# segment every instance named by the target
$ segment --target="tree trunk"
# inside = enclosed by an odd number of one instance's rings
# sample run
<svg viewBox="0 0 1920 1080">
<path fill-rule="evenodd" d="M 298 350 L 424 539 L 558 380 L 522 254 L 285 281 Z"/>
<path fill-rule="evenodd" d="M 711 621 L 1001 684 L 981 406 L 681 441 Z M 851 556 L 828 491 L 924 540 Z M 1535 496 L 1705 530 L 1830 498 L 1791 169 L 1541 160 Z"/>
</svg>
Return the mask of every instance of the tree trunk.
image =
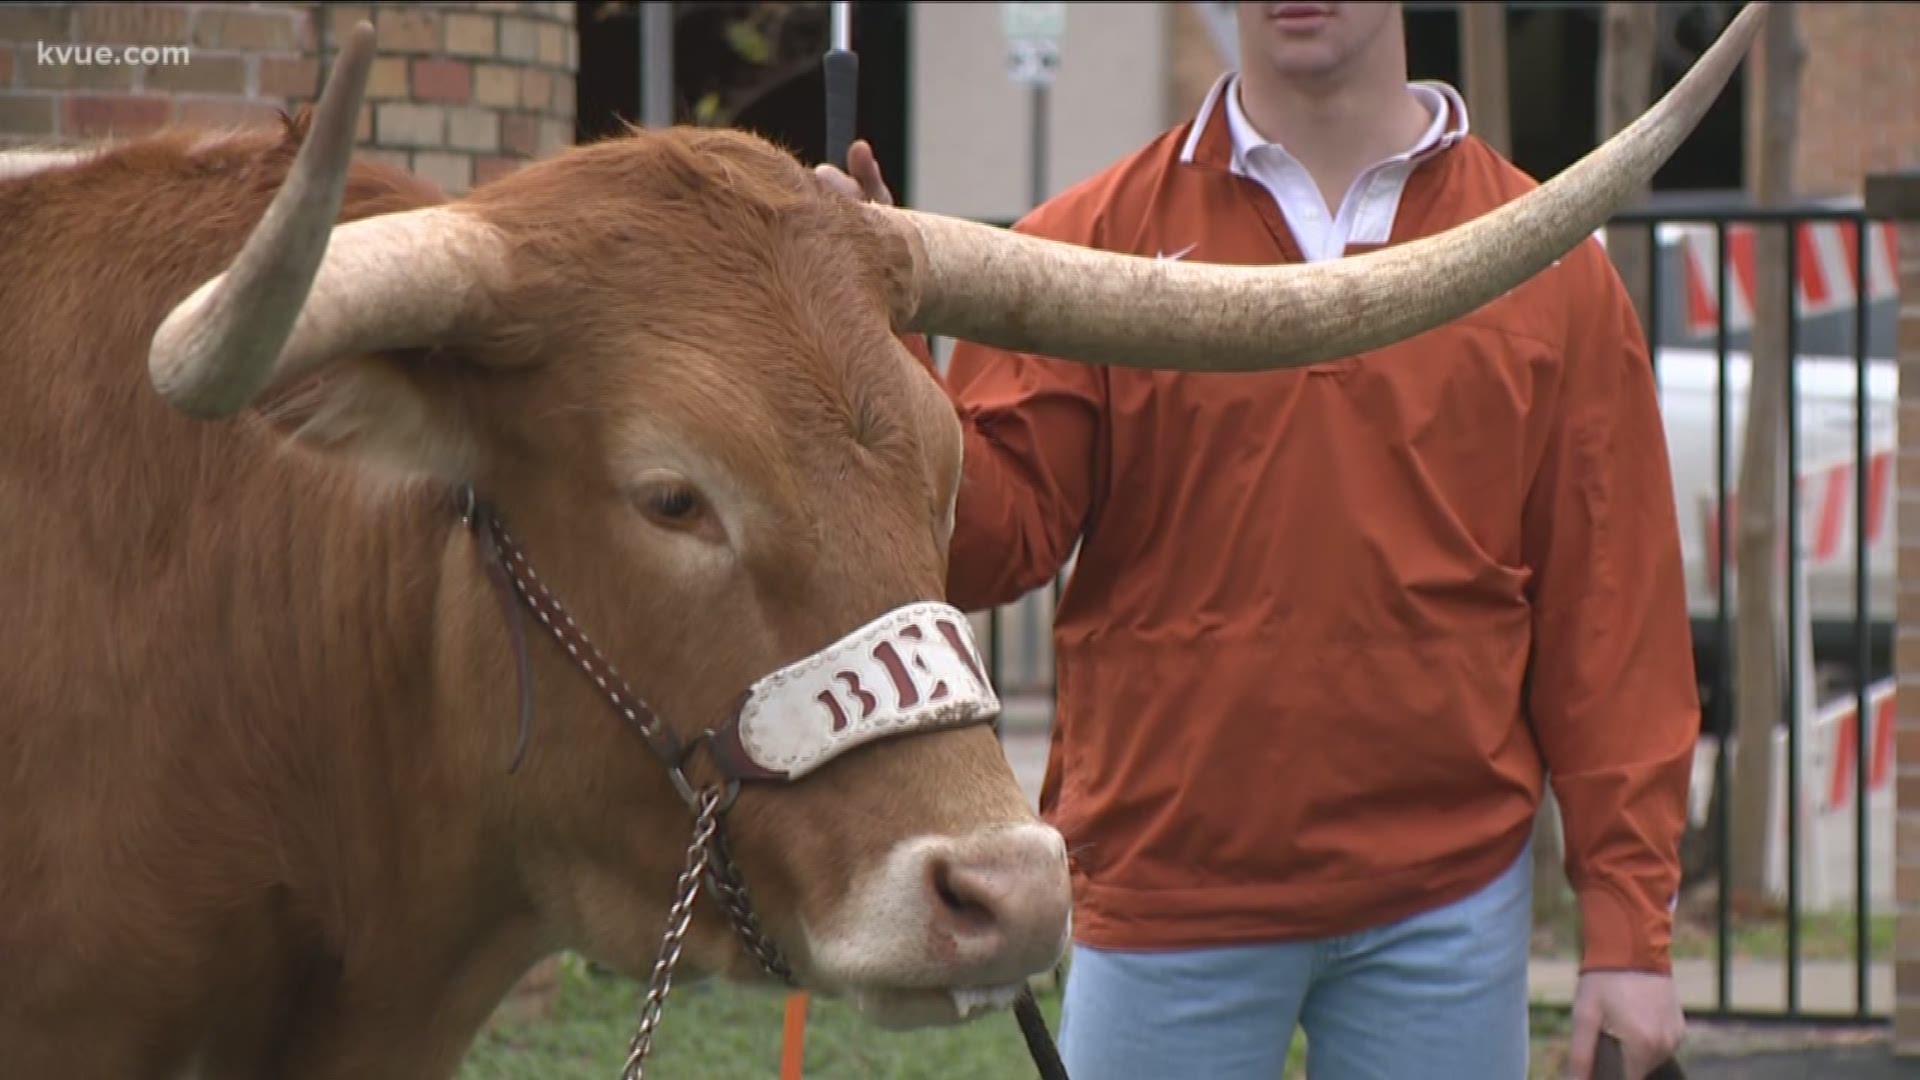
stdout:
<svg viewBox="0 0 1920 1080">
<path fill-rule="evenodd" d="M 1786 494 L 1792 487 L 1782 461 L 1789 286 L 1785 263 L 1790 234 L 1785 226 L 1756 227 L 1756 283 L 1747 412 L 1737 491 L 1737 635 L 1734 758 L 1731 808 L 1732 862 L 1722 879 L 1736 905 L 1749 909 L 1764 899 L 1767 835 L 1778 814 L 1772 762 L 1774 734 L 1783 715 L 1784 633 L 1779 576 Z M 1748 182 L 1755 205 L 1778 206 L 1791 200 L 1797 130 L 1799 86 L 1805 58 L 1793 2 L 1774 4 L 1747 78 L 1750 128 Z"/>
<path fill-rule="evenodd" d="M 1475 134 L 1504 157 L 1512 154 L 1508 70 L 1506 14 L 1504 3 L 1475 0 L 1459 4 L 1459 30 L 1466 106 Z"/>
<path fill-rule="evenodd" d="M 1608 139 L 1646 111 L 1652 101 L 1659 13 L 1657 5 L 1641 2 L 1609 2 L 1604 6 L 1600 66 L 1597 91 L 1599 109 L 1597 141 Z M 1609 228 L 1606 232 L 1607 250 L 1651 339 L 1659 329 L 1648 324 L 1650 275 L 1655 249 L 1646 228 Z"/>
</svg>

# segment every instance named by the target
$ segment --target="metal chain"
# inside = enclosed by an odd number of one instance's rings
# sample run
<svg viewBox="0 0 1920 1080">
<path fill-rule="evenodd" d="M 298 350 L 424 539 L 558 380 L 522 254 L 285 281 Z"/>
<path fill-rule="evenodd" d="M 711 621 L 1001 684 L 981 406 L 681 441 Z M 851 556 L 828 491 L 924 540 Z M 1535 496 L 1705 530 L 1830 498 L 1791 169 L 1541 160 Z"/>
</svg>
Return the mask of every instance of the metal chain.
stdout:
<svg viewBox="0 0 1920 1080">
<path fill-rule="evenodd" d="M 759 922 L 744 885 L 719 833 L 719 820 L 733 793 L 710 787 L 695 796 L 681 772 L 677 754 L 668 753 L 668 763 L 678 790 L 695 804 L 696 820 L 685 869 L 680 877 L 637 1030 L 621 1075 L 622 1080 L 642 1080 L 641 1066 L 651 1047 L 703 879 L 720 897 L 737 932 L 766 972 L 792 986 L 795 981 L 790 968 Z M 597 685 L 617 711 L 638 727 L 660 753 L 659 737 L 664 731 L 658 720 L 542 582 L 498 516 L 489 511 L 485 515 L 495 560 L 512 588 L 562 646 L 577 665 Z M 463 516 L 471 525 L 479 511 L 471 488 L 467 489 Z"/>
<path fill-rule="evenodd" d="M 767 972 L 788 985 L 795 984 L 794 976 L 777 947 L 766 934 L 758 920 L 744 884 L 739 877 L 738 869 L 726 849 L 724 834 L 716 831 L 712 844 L 714 852 L 708 877 L 709 882 L 726 907 L 737 933 Z"/>
<path fill-rule="evenodd" d="M 693 905 L 699 894 L 702 879 L 707 870 L 709 846 L 717 827 L 721 792 L 709 787 L 701 792 L 693 839 L 687 851 L 687 864 L 677 883 L 676 900 L 669 913 L 660 951 L 643 1004 L 639 1024 L 620 1076 L 622 1080 L 643 1080 L 643 1062 L 650 1051 L 666 999 L 671 990 L 673 970 L 680 958 L 684 937 L 690 923 Z"/>
</svg>

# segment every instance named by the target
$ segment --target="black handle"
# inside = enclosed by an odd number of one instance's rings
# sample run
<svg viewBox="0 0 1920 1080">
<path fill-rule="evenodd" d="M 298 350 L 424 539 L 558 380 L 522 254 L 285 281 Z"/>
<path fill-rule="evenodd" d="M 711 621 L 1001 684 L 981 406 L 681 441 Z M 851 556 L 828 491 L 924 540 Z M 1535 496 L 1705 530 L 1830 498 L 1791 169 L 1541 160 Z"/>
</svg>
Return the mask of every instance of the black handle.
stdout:
<svg viewBox="0 0 1920 1080">
<path fill-rule="evenodd" d="M 825 54 L 823 61 L 825 93 L 825 161 L 844 170 L 848 169 L 848 152 L 855 133 L 858 77 L 858 56 L 850 50 L 832 49 Z"/>
<path fill-rule="evenodd" d="M 1028 984 L 1022 986 L 1015 1003 L 1015 1017 L 1041 1080 L 1069 1080 L 1068 1076 L 1043 1015 Z"/>
<path fill-rule="evenodd" d="M 1618 1039 L 1610 1034 L 1602 1033 L 1598 1038 L 1592 1076 L 1593 1080 L 1625 1080 L 1626 1075 L 1623 1048 Z M 1670 1058 L 1648 1074 L 1646 1080 L 1686 1080 L 1686 1075 L 1677 1060 Z"/>
</svg>

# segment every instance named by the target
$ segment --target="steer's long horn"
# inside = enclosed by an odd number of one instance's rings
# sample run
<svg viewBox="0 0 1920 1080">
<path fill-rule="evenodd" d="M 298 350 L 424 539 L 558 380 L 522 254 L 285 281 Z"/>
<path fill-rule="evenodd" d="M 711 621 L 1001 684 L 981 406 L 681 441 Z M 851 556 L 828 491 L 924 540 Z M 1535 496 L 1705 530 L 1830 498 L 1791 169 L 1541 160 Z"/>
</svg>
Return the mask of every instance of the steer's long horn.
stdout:
<svg viewBox="0 0 1920 1080">
<path fill-rule="evenodd" d="M 1260 370 L 1318 363 L 1394 343 L 1466 314 L 1519 285 L 1594 233 L 1661 166 L 1711 105 L 1760 28 L 1766 4 L 1750 3 L 1686 76 L 1645 115 L 1558 176 L 1525 196 L 1446 232 L 1361 256 L 1304 265 L 1252 267 L 1162 261 L 1063 244 L 959 219 L 881 206 L 868 208 L 901 230 L 915 254 L 920 283 L 919 306 L 906 321 L 914 329 L 1014 350 L 1113 365 L 1188 370 Z"/>
<path fill-rule="evenodd" d="M 296 379 L 331 358 L 351 352 L 431 342 L 449 334 L 473 308 L 475 290 L 486 268 L 499 261 L 499 242 L 485 226 L 455 211 L 437 207 L 374 217 L 336 227 L 374 42 L 373 26 L 363 21 L 348 35 L 290 172 L 232 265 L 181 301 L 155 331 L 149 354 L 149 378 L 160 394 L 181 411 L 201 418 L 225 417 L 249 405 L 266 387 Z"/>
</svg>

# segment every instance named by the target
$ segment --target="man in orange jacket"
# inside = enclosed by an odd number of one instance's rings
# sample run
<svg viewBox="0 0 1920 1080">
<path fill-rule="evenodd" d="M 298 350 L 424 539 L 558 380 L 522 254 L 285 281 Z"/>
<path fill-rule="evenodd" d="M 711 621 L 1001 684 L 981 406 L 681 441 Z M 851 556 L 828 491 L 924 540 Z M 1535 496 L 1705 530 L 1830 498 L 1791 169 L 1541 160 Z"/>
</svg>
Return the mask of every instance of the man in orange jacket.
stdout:
<svg viewBox="0 0 1920 1080">
<path fill-rule="evenodd" d="M 1278 1077 L 1297 1022 L 1306 1031 L 1315 1079 L 1521 1080 L 1527 1073 L 1531 825 L 1549 774 L 1563 810 L 1568 873 L 1581 905 L 1584 946 L 1567 1075 L 1586 1078 L 1600 1029 L 1620 1037 L 1631 1077 L 1642 1077 L 1677 1046 L 1685 1027 L 1670 973 L 1671 909 L 1698 713 L 1669 466 L 1650 368 L 1637 318 L 1604 252 L 1591 241 L 1528 283 L 1459 321 L 1388 348 L 1303 369 L 1247 374 L 1182 374 L 1089 366 L 959 344 L 945 380 L 967 432 L 949 579 L 951 601 L 972 611 L 1011 601 L 1049 581 L 1082 545 L 1056 617 L 1057 715 L 1041 806 L 1071 849 L 1077 908 L 1060 1043 L 1076 1079 Z M 1222 264 L 1327 259 L 1435 233 L 1521 195 L 1533 182 L 1469 133 L 1460 95 L 1440 83 L 1409 84 L 1399 4 L 1239 4 L 1240 68 L 1221 79 L 1193 118 L 1030 213 L 1017 229 L 1098 248 Z M 848 176 L 823 166 L 823 179 L 857 195 L 889 199 L 869 148 L 856 143 Z"/>
</svg>

